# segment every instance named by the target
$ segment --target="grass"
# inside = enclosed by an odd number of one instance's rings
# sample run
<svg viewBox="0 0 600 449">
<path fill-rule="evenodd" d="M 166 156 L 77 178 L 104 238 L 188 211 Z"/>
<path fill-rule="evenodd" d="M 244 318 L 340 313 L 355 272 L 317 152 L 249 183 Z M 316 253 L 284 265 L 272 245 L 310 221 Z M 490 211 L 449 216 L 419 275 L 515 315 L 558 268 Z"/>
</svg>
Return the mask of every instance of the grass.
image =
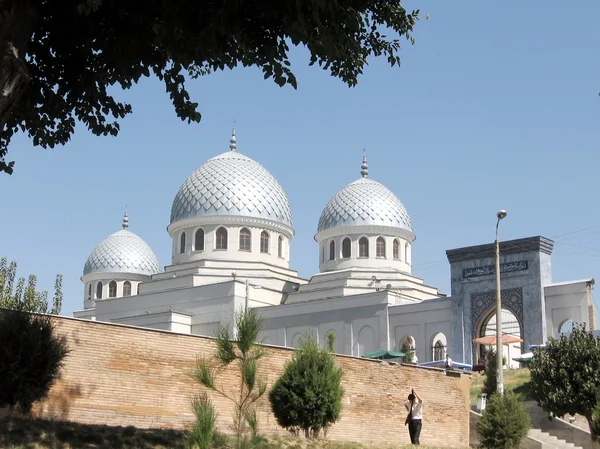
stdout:
<svg viewBox="0 0 600 449">
<path fill-rule="evenodd" d="M 530 400 L 529 392 L 530 372 L 528 368 L 523 368 L 521 369 L 504 371 L 504 387 L 505 391 L 511 391 L 520 394 L 523 400 Z M 481 392 L 485 378 L 483 374 L 474 373 L 472 376 L 472 380 L 470 394 L 471 404 L 476 406 L 477 397 Z"/>
<path fill-rule="evenodd" d="M 11 419 L 0 419 L 0 449 L 186 449 L 184 432 L 170 429 L 140 429 L 133 427 L 115 427 L 99 425 L 87 425 L 61 421 L 15 418 Z M 325 440 L 308 440 L 291 436 L 287 437 L 275 437 L 267 439 L 259 436 L 254 440 L 253 449 L 365 449 L 370 446 L 354 443 L 338 443 Z M 217 433 L 213 439 L 212 448 L 217 449 L 228 449 L 234 447 L 234 441 L 232 437 Z M 383 447 L 390 449 L 404 447 L 388 445 Z M 421 446 L 425 449 L 439 449 L 431 446 Z"/>
</svg>

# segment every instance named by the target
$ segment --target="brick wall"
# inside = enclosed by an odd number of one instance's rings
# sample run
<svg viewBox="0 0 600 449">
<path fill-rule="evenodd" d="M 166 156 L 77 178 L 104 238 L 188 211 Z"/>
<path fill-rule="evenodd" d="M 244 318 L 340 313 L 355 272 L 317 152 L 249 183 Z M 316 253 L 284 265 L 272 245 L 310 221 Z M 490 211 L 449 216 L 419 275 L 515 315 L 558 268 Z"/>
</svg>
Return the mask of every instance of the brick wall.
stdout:
<svg viewBox="0 0 600 449">
<path fill-rule="evenodd" d="M 215 343 L 209 338 L 66 318 L 56 318 L 57 332 L 67 336 L 71 351 L 60 378 L 52 388 L 48 398 L 34 409 L 38 416 L 88 423 L 145 427 L 162 427 L 185 428 L 194 420 L 189 405 L 189 397 L 203 389 L 188 377 L 197 356 L 211 356 Z M 408 432 L 404 424 L 406 414 L 403 404 L 411 385 L 416 388 L 424 401 L 424 418 L 421 442 L 427 445 L 467 447 L 469 443 L 469 375 L 365 360 L 339 355 L 337 359 L 344 370 L 343 385 L 345 390 L 341 420 L 328 431 L 328 439 L 359 442 L 409 444 Z M 292 351 L 284 348 L 268 347 L 268 356 L 261 363 L 262 374 L 267 376 L 269 386 L 277 379 Z M 259 405 L 259 429 L 262 434 L 286 433 L 276 425 L 265 394 Z M 232 404 L 214 393 L 212 397 L 219 412 L 218 427 L 221 431 L 230 432 Z M 218 378 L 223 385 L 239 385 L 234 368 Z"/>
</svg>

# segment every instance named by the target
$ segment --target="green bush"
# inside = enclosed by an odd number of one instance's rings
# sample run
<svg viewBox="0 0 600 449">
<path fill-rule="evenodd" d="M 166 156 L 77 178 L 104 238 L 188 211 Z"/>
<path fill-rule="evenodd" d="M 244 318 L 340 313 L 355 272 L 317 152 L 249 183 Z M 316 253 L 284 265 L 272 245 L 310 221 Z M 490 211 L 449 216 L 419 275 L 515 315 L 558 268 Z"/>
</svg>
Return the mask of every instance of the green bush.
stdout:
<svg viewBox="0 0 600 449">
<path fill-rule="evenodd" d="M 205 392 L 204 394 L 195 396 L 191 401 L 192 409 L 196 418 L 196 422 L 192 428 L 187 434 L 188 448 L 193 449 L 209 449 L 215 428 L 217 414 L 214 406 Z"/>
<path fill-rule="evenodd" d="M 529 414 L 525 407 L 521 404 L 519 396 L 511 392 L 501 395 L 497 393 L 492 394 L 487 403 L 487 405 L 482 417 L 477 426 L 477 430 L 480 436 L 480 440 L 484 448 L 497 449 L 509 449 L 517 446 L 520 441 L 527 433 L 531 426 L 531 422 Z"/>
<path fill-rule="evenodd" d="M 69 353 L 65 337 L 59 337 L 54 334 L 54 325 L 52 320 L 49 316 L 32 314 L 18 310 L 7 310 L 0 311 L 0 408 L 8 406 L 10 414 L 16 406 L 22 413 L 28 413 L 31 409 L 33 403 L 44 398 L 58 376 L 64 360 Z"/>
<path fill-rule="evenodd" d="M 330 334 L 328 338 L 328 348 L 322 348 L 312 336 L 305 336 L 301 341 L 300 347 L 296 350 L 291 360 L 287 362 L 282 376 L 278 379 L 269 393 L 271 407 L 279 425 L 293 432 L 302 429 L 307 437 L 317 437 L 321 430 L 325 430 L 339 419 L 344 391 L 341 385 L 343 372 L 341 367 L 337 366 L 333 352 L 333 345 L 334 337 Z"/>
</svg>

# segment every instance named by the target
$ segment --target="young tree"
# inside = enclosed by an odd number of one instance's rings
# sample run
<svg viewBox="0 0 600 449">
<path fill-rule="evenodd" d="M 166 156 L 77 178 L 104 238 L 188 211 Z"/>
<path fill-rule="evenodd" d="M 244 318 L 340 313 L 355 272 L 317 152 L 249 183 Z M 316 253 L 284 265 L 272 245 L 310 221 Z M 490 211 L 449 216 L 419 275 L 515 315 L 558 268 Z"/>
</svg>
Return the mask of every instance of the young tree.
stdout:
<svg viewBox="0 0 600 449">
<path fill-rule="evenodd" d="M 498 449 L 508 449 L 517 447 L 519 442 L 528 432 L 531 427 L 531 420 L 529 414 L 520 401 L 519 396 L 511 392 L 507 392 L 502 395 L 496 393 L 492 394 L 488 402 L 482 417 L 476 427 L 480 437 L 483 448 Z"/>
<path fill-rule="evenodd" d="M 26 283 L 25 278 L 19 278 L 15 284 L 17 265 L 15 261 L 8 263 L 7 257 L 3 257 L 0 261 L 0 308 L 18 309 L 27 312 L 59 314 L 61 309 L 63 296 L 62 289 L 62 275 L 58 274 L 55 281 L 54 294 L 52 305 L 48 304 L 48 294 L 45 290 L 40 292 L 36 290 L 37 278 L 35 275 L 30 275 Z"/>
<path fill-rule="evenodd" d="M 193 376 L 201 385 L 220 394 L 234 403 L 234 410 L 233 425 L 236 433 L 237 449 L 241 448 L 244 443 L 244 434 L 249 427 L 255 437 L 257 432 L 257 422 L 255 404 L 258 399 L 263 396 L 266 390 L 266 380 L 257 376 L 258 362 L 267 354 L 257 342 L 261 330 L 262 320 L 254 309 L 250 310 L 237 312 L 235 316 L 235 342 L 234 340 L 234 330 L 230 325 L 220 326 L 217 333 L 215 342 L 218 350 L 211 361 L 203 358 L 198 359 Z M 237 364 L 240 376 L 240 382 L 237 394 L 231 394 L 231 383 L 225 387 L 217 384 L 219 372 L 235 362 Z"/>
<path fill-rule="evenodd" d="M 563 416 L 567 414 L 580 414 L 585 416 L 590 426 L 592 442 L 596 448 L 600 446 L 598 427 L 594 425 L 593 414 L 594 410 L 598 405 L 598 390 L 600 386 L 600 338 L 595 338 L 591 332 L 587 331 L 585 325 L 576 325 L 568 336 L 563 335 L 558 339 L 550 338 L 546 347 L 536 349 L 532 360 L 529 365 L 531 375 L 530 394 L 544 410 L 550 411 L 556 416 Z"/>
<path fill-rule="evenodd" d="M 55 380 L 58 376 L 64 360 L 68 353 L 68 349 L 65 337 L 59 337 L 55 335 L 53 322 L 51 316 L 32 314 L 19 310 L 1 310 L 0 318 L 0 407 L 9 407 L 9 415 L 16 406 L 24 413 L 29 413 L 33 403 L 44 398 Z"/>
<path fill-rule="evenodd" d="M 333 353 L 334 335 L 328 333 L 328 345 L 327 349 L 320 347 L 313 335 L 305 335 L 290 361 L 286 363 L 284 372 L 269 392 L 269 398 L 272 410 L 279 425 L 289 430 L 303 429 L 307 438 L 317 438 L 320 431 L 326 429 L 340 418 L 344 390 L 341 384 L 343 372 L 342 368 L 336 364 L 335 357 Z"/>
<path fill-rule="evenodd" d="M 391 66 L 399 65 L 400 37 L 413 41 L 412 33 L 419 11 L 407 12 L 399 1 L 368 0 L 363 2 L 316 0 L 281 1 L 257 0 L 218 2 L 139 0 L 120 1 L 100 0 L 0 0 L 0 168 L 0 172 L 12 173 L 14 164 L 5 159 L 11 137 L 19 130 L 28 134 L 35 144 L 45 148 L 67 143 L 74 131 L 77 119 L 96 135 L 118 135 L 120 120 L 132 111 L 131 105 L 118 102 L 108 91 L 114 85 L 127 89 L 152 74 L 162 81 L 173 103 L 177 116 L 183 120 L 198 122 L 201 117 L 185 86 L 186 79 L 240 66 L 255 66 L 281 86 L 287 83 L 296 88 L 298 82 L 290 68 L 289 45 L 306 47 L 310 53 L 310 65 L 317 64 L 350 86 L 355 86 L 370 56 L 384 56 Z"/>
</svg>

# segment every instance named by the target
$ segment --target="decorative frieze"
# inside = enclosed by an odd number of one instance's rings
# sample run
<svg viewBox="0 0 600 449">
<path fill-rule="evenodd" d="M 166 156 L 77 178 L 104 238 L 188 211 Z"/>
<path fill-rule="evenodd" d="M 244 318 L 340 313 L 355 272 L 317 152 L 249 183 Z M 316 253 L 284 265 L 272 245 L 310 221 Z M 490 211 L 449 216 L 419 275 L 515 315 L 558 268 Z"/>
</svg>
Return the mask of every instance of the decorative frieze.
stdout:
<svg viewBox="0 0 600 449">
<path fill-rule="evenodd" d="M 486 265 L 488 266 L 483 266 L 463 269 L 463 277 L 464 279 L 495 274 L 495 265 Z M 510 273 L 528 270 L 528 261 L 523 261 L 511 262 L 500 264 L 500 274 Z"/>
</svg>

